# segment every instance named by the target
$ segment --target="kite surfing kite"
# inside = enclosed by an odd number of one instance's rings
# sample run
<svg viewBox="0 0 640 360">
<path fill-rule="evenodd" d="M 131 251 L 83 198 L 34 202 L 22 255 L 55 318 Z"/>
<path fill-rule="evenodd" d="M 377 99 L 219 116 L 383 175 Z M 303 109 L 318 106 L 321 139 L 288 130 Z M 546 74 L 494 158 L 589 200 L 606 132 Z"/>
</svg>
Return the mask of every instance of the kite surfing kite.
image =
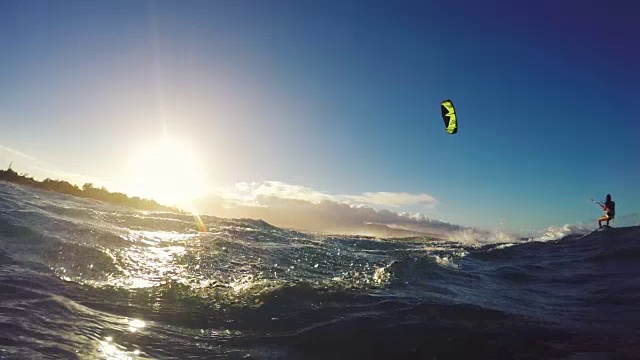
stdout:
<svg viewBox="0 0 640 360">
<path fill-rule="evenodd" d="M 450 134 L 456 134 L 458 130 L 457 119 L 454 106 L 451 100 L 448 99 L 441 102 L 441 107 L 442 117 L 444 121 L 446 130 Z"/>
</svg>

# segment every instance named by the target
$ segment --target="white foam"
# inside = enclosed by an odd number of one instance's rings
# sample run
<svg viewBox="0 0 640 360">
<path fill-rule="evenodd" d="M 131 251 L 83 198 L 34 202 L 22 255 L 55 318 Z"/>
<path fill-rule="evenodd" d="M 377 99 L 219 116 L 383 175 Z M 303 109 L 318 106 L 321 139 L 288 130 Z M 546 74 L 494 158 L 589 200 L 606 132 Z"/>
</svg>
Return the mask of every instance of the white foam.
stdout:
<svg viewBox="0 0 640 360">
<path fill-rule="evenodd" d="M 434 255 L 434 258 L 437 264 L 444 267 L 455 268 L 455 269 L 459 268 L 459 266 L 453 262 L 453 258 L 452 257 L 444 256 L 441 257 L 437 255 Z"/>
<path fill-rule="evenodd" d="M 447 239 L 448 241 L 457 242 L 473 246 L 480 246 L 488 244 L 501 243 L 513 243 L 518 242 L 517 238 L 499 229 L 490 232 L 486 231 L 482 231 L 471 228 L 451 233 Z"/>
<path fill-rule="evenodd" d="M 546 229 L 541 231 L 538 236 L 534 237 L 533 241 L 548 241 L 557 240 L 572 234 L 576 234 L 583 235 L 595 230 L 595 226 L 579 223 L 581 224 L 567 224 L 560 226 L 551 226 Z"/>
</svg>

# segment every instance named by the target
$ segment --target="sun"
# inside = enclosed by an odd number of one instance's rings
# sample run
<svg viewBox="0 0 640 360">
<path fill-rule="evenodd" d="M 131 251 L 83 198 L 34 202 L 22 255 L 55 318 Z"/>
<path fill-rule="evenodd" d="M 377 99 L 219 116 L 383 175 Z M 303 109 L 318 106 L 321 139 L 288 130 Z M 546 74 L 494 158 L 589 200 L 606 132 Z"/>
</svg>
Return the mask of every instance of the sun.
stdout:
<svg viewBox="0 0 640 360">
<path fill-rule="evenodd" d="M 169 138 L 165 137 L 156 142 L 148 144 L 141 150 L 132 154 L 129 158 L 128 165 L 129 191 L 132 195 L 146 198 L 150 198 L 167 205 L 190 206 L 193 199 L 201 195 L 204 189 L 203 172 L 196 155 L 188 145 Z"/>
</svg>

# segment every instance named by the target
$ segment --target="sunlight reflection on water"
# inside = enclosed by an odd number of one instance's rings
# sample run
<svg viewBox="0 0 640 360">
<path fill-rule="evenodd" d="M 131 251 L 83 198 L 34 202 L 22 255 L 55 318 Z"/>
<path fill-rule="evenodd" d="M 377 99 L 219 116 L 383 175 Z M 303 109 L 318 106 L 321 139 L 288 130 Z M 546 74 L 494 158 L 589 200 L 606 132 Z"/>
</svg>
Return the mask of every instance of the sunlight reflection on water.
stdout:
<svg viewBox="0 0 640 360">
<path fill-rule="evenodd" d="M 100 340 L 98 343 L 98 347 L 96 350 L 98 353 L 98 357 L 100 358 L 112 360 L 126 360 L 139 359 L 141 354 L 140 350 L 136 349 L 130 352 L 120 345 L 119 345 L 114 342 L 112 337 L 106 337 L 105 340 Z"/>
</svg>

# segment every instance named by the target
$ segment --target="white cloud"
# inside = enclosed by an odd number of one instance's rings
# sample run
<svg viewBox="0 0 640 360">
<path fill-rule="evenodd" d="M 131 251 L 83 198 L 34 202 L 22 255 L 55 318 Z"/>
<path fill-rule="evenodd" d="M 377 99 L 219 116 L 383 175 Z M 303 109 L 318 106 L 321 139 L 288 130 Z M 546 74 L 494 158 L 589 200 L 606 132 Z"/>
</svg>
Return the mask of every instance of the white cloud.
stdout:
<svg viewBox="0 0 640 360">
<path fill-rule="evenodd" d="M 317 204 L 323 201 L 333 201 L 339 203 L 344 203 L 354 205 L 369 205 L 375 207 L 398 207 L 412 205 L 425 205 L 434 206 L 438 203 L 435 198 L 427 194 L 412 194 L 404 192 L 395 193 L 393 192 L 369 192 L 358 195 L 333 195 L 318 191 L 304 186 L 288 184 L 276 181 L 261 182 L 244 182 L 238 183 L 231 187 L 223 188 L 215 190 L 214 193 L 228 200 L 234 200 L 245 205 L 252 204 L 256 204 L 255 199 L 261 196 L 271 196 L 286 199 L 304 200 Z"/>
<path fill-rule="evenodd" d="M 2 150 L 9 153 L 23 157 L 27 159 L 35 161 L 37 159 L 34 157 L 14 149 L 1 145 L 0 146 L 0 150 Z"/>
<path fill-rule="evenodd" d="M 200 213 L 226 217 L 242 217 L 259 218 L 278 226 L 318 231 L 348 233 L 393 235 L 422 233 L 442 235 L 447 232 L 461 230 L 460 226 L 429 218 L 424 214 L 392 211 L 383 207 L 393 208 L 410 205 L 425 205 L 434 206 L 438 201 L 428 194 L 393 193 L 389 192 L 366 193 L 358 195 L 332 195 L 302 186 L 272 181 L 263 183 L 239 183 L 234 186 L 218 190 L 210 197 L 196 201 L 194 205 Z"/>
<path fill-rule="evenodd" d="M 269 181 L 259 185 L 254 193 L 257 196 L 274 196 L 287 199 L 293 199 L 304 200 L 316 203 L 326 200 L 331 200 L 335 197 L 300 185 L 293 185 L 275 181 Z"/>
<path fill-rule="evenodd" d="M 314 203 L 319 203 L 320 201 L 333 199 L 333 197 L 305 187 L 296 185 L 291 185 L 276 181 L 260 182 L 241 182 L 229 187 L 214 189 L 211 193 L 225 200 L 228 205 L 259 206 L 263 206 L 257 201 L 261 197 L 275 197 L 285 199 L 305 200 Z"/>
<path fill-rule="evenodd" d="M 367 204 L 394 207 L 413 205 L 429 205 L 433 206 L 437 204 L 436 199 L 427 194 L 412 194 L 404 192 L 397 193 L 391 192 L 368 192 L 361 195 L 353 196 L 349 198 L 355 202 Z"/>
</svg>

